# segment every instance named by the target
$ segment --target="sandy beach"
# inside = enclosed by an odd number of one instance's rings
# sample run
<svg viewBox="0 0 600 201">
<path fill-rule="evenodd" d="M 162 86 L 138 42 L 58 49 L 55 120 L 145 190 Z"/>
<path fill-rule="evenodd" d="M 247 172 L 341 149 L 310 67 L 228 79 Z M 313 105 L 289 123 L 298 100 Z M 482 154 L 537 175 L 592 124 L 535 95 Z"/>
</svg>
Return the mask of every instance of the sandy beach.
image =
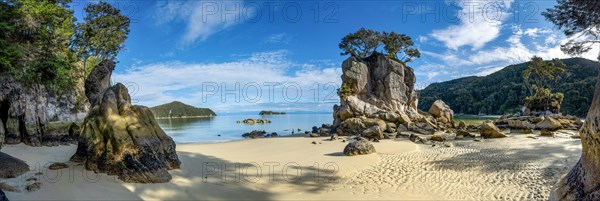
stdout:
<svg viewBox="0 0 600 201">
<path fill-rule="evenodd" d="M 177 144 L 177 152 L 182 162 L 182 169 L 170 171 L 174 178 L 169 183 L 155 184 L 129 184 L 119 181 L 116 177 L 85 171 L 81 165 L 69 162 L 70 169 L 50 170 L 46 167 L 54 162 L 66 162 L 76 150 L 76 146 L 44 147 L 31 147 L 23 145 L 7 145 L 1 151 L 24 160 L 30 165 L 31 171 L 17 178 L 1 181 L 22 190 L 30 177 L 34 177 L 43 184 L 40 190 L 33 192 L 6 192 L 10 200 L 141 200 L 343 200 L 438 200 L 442 199 L 463 200 L 499 200 L 546 199 L 552 184 L 577 161 L 581 152 L 580 140 L 570 138 L 571 133 L 558 133 L 556 138 L 529 138 L 525 135 L 517 135 L 504 139 L 493 139 L 482 142 L 475 142 L 470 139 L 453 141 L 452 147 L 415 144 L 405 139 L 385 140 L 374 144 L 377 150 L 376 154 L 347 157 L 341 153 L 346 143 L 340 141 L 330 141 L 326 138 L 290 137 L 269 138 L 209 144 Z M 40 171 L 44 175 L 34 175 Z"/>
</svg>

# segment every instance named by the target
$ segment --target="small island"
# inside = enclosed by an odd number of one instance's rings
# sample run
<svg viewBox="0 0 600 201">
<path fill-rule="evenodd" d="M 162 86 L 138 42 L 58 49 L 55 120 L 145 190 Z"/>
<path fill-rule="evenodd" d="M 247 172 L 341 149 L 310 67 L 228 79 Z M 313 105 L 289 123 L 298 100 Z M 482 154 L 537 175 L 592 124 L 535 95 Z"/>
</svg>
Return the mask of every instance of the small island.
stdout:
<svg viewBox="0 0 600 201">
<path fill-rule="evenodd" d="M 156 119 L 180 118 L 187 118 L 206 117 L 210 117 L 217 116 L 215 112 L 208 108 L 199 108 L 189 105 L 183 103 L 178 101 L 173 101 L 173 102 L 157 106 L 150 108 L 150 109 L 154 114 Z"/>
<path fill-rule="evenodd" d="M 282 115 L 286 114 L 285 112 L 281 112 L 269 111 L 260 111 L 259 115 Z"/>
</svg>

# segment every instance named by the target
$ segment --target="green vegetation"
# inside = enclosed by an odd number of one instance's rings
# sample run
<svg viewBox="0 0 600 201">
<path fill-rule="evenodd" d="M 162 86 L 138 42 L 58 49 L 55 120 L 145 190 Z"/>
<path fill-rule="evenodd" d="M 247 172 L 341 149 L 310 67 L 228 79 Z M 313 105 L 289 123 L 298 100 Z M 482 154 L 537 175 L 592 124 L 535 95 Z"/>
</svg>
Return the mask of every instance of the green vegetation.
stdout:
<svg viewBox="0 0 600 201">
<path fill-rule="evenodd" d="M 412 61 L 412 59 L 420 57 L 420 53 L 416 48 L 412 48 L 414 45 L 412 38 L 404 34 L 398 34 L 394 32 L 386 33 L 388 32 L 377 32 L 370 29 L 361 28 L 356 33 L 350 33 L 344 37 L 338 47 L 343 51 L 340 55 L 350 55 L 361 60 L 368 57 L 374 53 L 378 52 L 377 49 L 382 45 L 384 46 L 385 54 L 390 58 L 400 61 L 404 63 Z M 397 58 L 400 53 L 401 57 Z"/>
<path fill-rule="evenodd" d="M 73 48 L 79 57 L 83 59 L 84 78 L 91 69 L 87 69 L 96 65 L 100 62 L 106 59 L 110 60 L 114 60 L 121 49 L 124 48 L 123 44 L 127 37 L 129 30 L 130 19 L 122 15 L 118 9 L 105 2 L 100 2 L 96 4 L 90 4 L 85 7 L 86 15 L 83 23 L 78 24 L 74 35 Z"/>
<path fill-rule="evenodd" d="M 338 96 L 342 98 L 345 97 L 349 96 L 354 94 L 354 92 L 346 83 L 342 83 L 342 85 L 337 91 Z"/>
<path fill-rule="evenodd" d="M 570 55 L 580 55 L 591 50 L 594 44 L 600 44 L 600 9 L 598 5 L 598 1 L 582 0 L 558 0 L 556 5 L 552 8 L 550 8 L 541 14 L 549 21 L 556 25 L 559 29 L 563 30 L 564 34 L 572 38 L 572 39 L 565 44 L 561 45 L 561 50 Z M 597 59 L 600 60 L 600 52 Z"/>
<path fill-rule="evenodd" d="M 286 114 L 285 112 L 281 112 L 267 111 L 261 111 L 260 110 L 259 115 L 281 115 Z"/>
<path fill-rule="evenodd" d="M 95 4 L 91 4 L 85 9 L 88 14 L 85 24 L 95 22 L 96 27 L 90 28 L 75 25 L 76 19 L 72 10 L 69 6 L 71 0 L 40 1 L 36 0 L 6 0 L 0 2 L 0 52 L 0 74 L 11 78 L 15 81 L 30 87 L 38 91 L 43 86 L 55 93 L 75 91 L 77 86 L 83 86 L 76 83 L 84 79 L 80 72 L 84 58 L 80 52 L 78 35 L 95 36 L 97 32 L 110 33 L 102 36 L 104 41 L 87 42 L 87 46 L 98 49 L 108 45 L 121 47 L 128 32 L 129 20 L 125 17 L 120 15 L 118 9 L 114 8 L 109 4 L 102 2 Z M 108 9 L 112 15 L 118 15 L 120 20 L 102 21 L 93 21 L 89 16 L 106 16 Z M 126 27 L 127 31 L 115 30 L 106 31 L 120 22 L 119 27 Z M 114 56 L 109 58 L 113 60 L 119 49 L 113 49 L 106 53 Z M 94 19 L 103 19 L 103 17 L 98 17 Z"/>
<path fill-rule="evenodd" d="M 528 69 L 528 63 L 523 63 L 506 67 L 499 71 L 484 77 L 467 77 L 440 83 L 436 83 L 432 84 L 420 91 L 419 109 L 426 111 L 435 100 L 440 99 L 444 101 L 454 110 L 455 114 L 479 114 L 500 115 L 517 112 L 523 104 L 525 97 L 531 95 L 525 86 L 522 72 Z M 585 116 L 591 104 L 594 92 L 594 87 L 597 79 L 599 63 L 594 61 L 581 58 L 562 59 L 561 61 L 565 64 L 565 74 L 559 83 L 555 86 L 555 91 L 564 94 L 564 100 L 561 105 L 561 113 L 579 116 Z"/>
<path fill-rule="evenodd" d="M 529 96 L 525 97 L 524 104 L 525 105 L 536 111 L 551 111 L 555 113 L 559 112 L 558 107 L 564 98 L 564 94 L 560 93 L 552 93 L 561 78 L 565 76 L 565 65 L 561 60 L 557 59 L 547 62 L 540 57 L 535 56 L 527 65 L 527 69 L 523 71 L 524 86 L 526 87 L 529 92 Z"/>
<path fill-rule="evenodd" d="M 194 117 L 200 117 L 217 116 L 211 109 L 205 108 L 197 108 L 193 106 L 188 105 L 178 101 L 173 102 L 157 106 L 150 108 L 156 118 L 171 118 Z"/>
</svg>

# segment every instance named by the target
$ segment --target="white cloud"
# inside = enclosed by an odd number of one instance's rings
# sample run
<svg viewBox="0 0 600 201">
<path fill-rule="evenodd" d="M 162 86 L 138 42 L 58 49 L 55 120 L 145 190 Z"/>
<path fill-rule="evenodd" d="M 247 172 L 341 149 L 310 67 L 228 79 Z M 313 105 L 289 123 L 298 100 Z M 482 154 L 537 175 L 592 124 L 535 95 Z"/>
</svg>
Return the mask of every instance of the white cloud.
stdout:
<svg viewBox="0 0 600 201">
<path fill-rule="evenodd" d="M 456 25 L 452 25 L 444 29 L 438 30 L 434 30 L 430 35 L 434 38 L 442 42 L 449 48 L 455 50 L 464 46 L 471 46 L 473 50 L 477 50 L 483 47 L 489 42 L 495 39 L 499 36 L 502 27 L 502 23 L 508 17 L 509 13 L 507 10 L 510 9 L 513 0 L 505 0 L 500 2 L 481 0 L 462 0 L 457 2 L 461 8 L 458 16 L 460 20 L 460 24 Z"/>
<path fill-rule="evenodd" d="M 291 35 L 284 33 L 276 33 L 278 34 L 273 34 L 269 36 L 266 37 L 263 41 L 263 43 L 270 44 L 287 44 L 291 41 L 293 37 Z"/>
<path fill-rule="evenodd" d="M 295 104 L 312 104 L 316 107 L 329 108 L 338 100 L 336 96 L 331 96 L 339 86 L 341 73 L 341 68 L 332 66 L 322 66 L 318 68 L 301 68 L 309 64 L 297 64 L 287 58 L 288 51 L 280 51 L 255 53 L 250 56 L 232 61 L 219 63 L 188 63 L 176 61 L 148 64 L 142 66 L 135 69 L 113 75 L 114 82 L 129 83 L 138 89 L 132 96 L 132 100 L 138 104 L 152 106 L 177 100 L 197 106 L 210 107 L 219 112 L 241 111 L 259 107 L 261 105 L 275 105 L 285 103 L 291 107 Z M 211 93 L 212 85 L 217 87 L 215 94 Z M 301 93 L 296 99 L 297 87 Z M 230 92 L 234 89 L 238 92 Z M 288 92 L 287 96 L 282 92 Z"/>
<path fill-rule="evenodd" d="M 156 19 L 158 24 L 164 26 L 174 23 L 185 23 L 185 30 L 181 38 L 180 43 L 185 46 L 199 41 L 203 41 L 213 34 L 240 23 L 244 20 L 246 15 L 254 11 L 245 7 L 243 1 L 167 1 L 167 2 L 158 2 L 155 11 Z"/>
</svg>

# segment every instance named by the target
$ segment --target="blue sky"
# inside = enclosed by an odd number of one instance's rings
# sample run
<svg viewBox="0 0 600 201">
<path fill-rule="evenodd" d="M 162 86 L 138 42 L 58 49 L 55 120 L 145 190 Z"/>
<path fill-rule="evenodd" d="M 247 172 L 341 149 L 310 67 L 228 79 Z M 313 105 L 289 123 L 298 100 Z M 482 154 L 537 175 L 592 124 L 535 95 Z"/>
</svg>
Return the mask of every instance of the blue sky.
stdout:
<svg viewBox="0 0 600 201">
<path fill-rule="evenodd" d="M 415 70 L 420 88 L 432 83 L 473 75 L 482 76 L 496 71 L 505 66 L 526 61 L 535 54 L 547 59 L 570 57 L 561 53 L 559 46 L 568 39 L 551 24 L 543 19 L 541 12 L 557 3 L 553 0 L 537 1 L 482 1 L 478 0 L 376 1 L 359 0 L 347 1 L 177 1 L 111 1 L 132 19 L 131 31 L 124 50 L 118 56 L 119 62 L 112 80 L 128 84 L 134 101 L 138 104 L 152 106 L 177 100 L 200 107 L 210 107 L 218 113 L 231 113 L 270 110 L 316 112 L 330 112 L 333 104 L 339 101 L 335 95 L 335 90 L 341 83 L 341 63 L 347 56 L 340 56 L 338 45 L 343 36 L 362 27 L 383 31 L 393 31 L 411 36 L 422 53 L 422 57 L 409 64 Z M 78 20 L 82 18 L 81 8 L 84 3 L 75 1 L 74 6 Z M 595 59 L 592 54 L 583 57 Z"/>
</svg>

